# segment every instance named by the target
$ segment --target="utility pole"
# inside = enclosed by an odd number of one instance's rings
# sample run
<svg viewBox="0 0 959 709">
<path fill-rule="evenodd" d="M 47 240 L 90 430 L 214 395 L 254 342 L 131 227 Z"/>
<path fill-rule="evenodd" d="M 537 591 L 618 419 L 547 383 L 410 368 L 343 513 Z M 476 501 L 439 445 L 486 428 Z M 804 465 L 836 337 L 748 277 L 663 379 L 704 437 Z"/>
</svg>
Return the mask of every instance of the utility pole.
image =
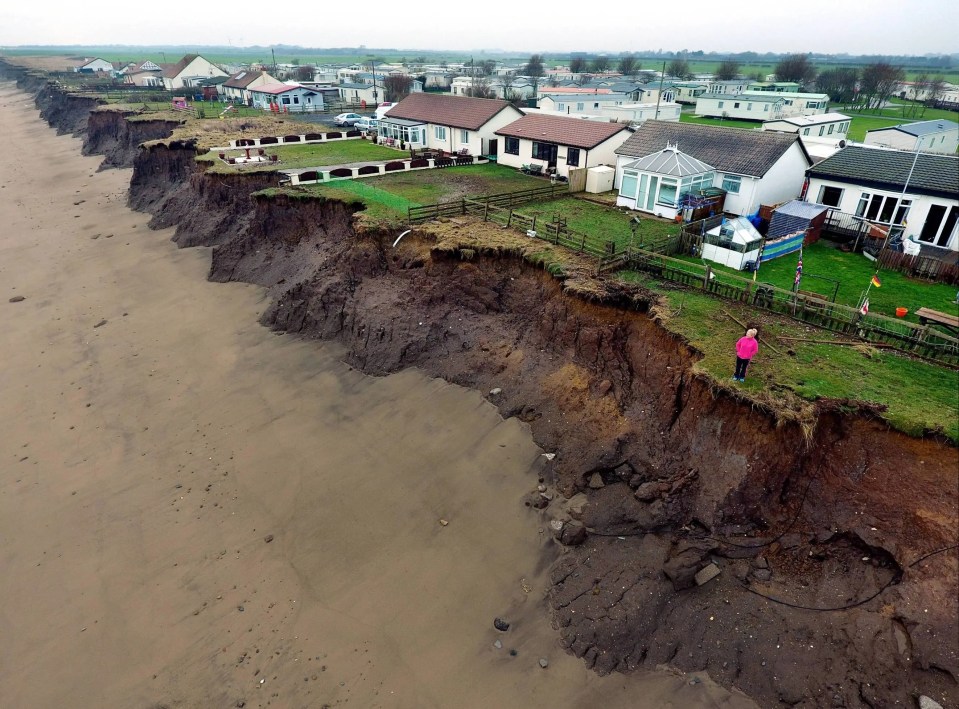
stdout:
<svg viewBox="0 0 959 709">
<path fill-rule="evenodd" d="M 378 96 L 376 83 L 375 62 L 375 57 L 372 57 L 370 63 L 372 72 L 373 84 L 373 93 L 374 113 L 378 103 Z"/>
<path fill-rule="evenodd" d="M 666 62 L 664 60 L 661 76 L 659 91 L 657 99 L 657 103 L 655 115 L 653 120 L 658 120 L 659 113 L 660 103 L 662 96 L 666 66 Z"/>
<path fill-rule="evenodd" d="M 273 64 L 273 70 L 275 76 L 277 73 L 277 65 L 275 56 L 275 52 L 273 48 L 271 48 L 271 52 Z"/>
</svg>

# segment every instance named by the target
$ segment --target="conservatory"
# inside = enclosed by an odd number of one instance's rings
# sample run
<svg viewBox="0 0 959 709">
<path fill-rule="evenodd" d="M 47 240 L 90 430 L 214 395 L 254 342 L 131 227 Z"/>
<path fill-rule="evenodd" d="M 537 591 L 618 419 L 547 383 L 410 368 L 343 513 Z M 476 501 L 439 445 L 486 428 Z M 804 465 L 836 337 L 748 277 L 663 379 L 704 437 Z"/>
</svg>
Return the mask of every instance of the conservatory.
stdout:
<svg viewBox="0 0 959 709">
<path fill-rule="evenodd" d="M 685 194 L 700 194 L 704 190 L 712 187 L 715 175 L 714 168 L 682 152 L 674 145 L 668 145 L 665 149 L 622 166 L 622 178 L 617 205 L 671 219 L 681 212 L 681 200 Z"/>
<path fill-rule="evenodd" d="M 406 148 L 422 148 L 426 146 L 426 124 L 417 121 L 395 118 L 385 117 L 379 121 L 378 134 L 380 142 L 389 145 L 402 146 Z"/>
</svg>

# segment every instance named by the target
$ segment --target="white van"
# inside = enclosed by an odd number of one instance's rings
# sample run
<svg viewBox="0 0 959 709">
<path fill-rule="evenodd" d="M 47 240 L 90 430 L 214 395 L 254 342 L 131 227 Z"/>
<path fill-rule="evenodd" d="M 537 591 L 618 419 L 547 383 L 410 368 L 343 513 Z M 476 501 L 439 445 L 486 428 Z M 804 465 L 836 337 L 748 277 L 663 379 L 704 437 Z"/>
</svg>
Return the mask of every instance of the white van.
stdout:
<svg viewBox="0 0 959 709">
<path fill-rule="evenodd" d="M 394 103 L 384 102 L 377 107 L 375 111 L 375 118 L 380 121 L 388 110 L 398 104 Z"/>
</svg>

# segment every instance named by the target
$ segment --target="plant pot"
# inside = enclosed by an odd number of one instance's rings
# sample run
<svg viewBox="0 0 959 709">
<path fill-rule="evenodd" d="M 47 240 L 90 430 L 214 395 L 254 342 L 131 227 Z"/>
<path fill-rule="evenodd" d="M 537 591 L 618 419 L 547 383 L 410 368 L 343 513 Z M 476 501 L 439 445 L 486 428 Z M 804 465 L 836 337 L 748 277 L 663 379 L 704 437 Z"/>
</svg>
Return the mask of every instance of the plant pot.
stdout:
<svg viewBox="0 0 959 709">
<path fill-rule="evenodd" d="M 905 317 L 908 313 L 908 309 L 904 307 L 898 307 L 895 312 L 896 316 L 897 317 L 901 318 Z"/>
</svg>

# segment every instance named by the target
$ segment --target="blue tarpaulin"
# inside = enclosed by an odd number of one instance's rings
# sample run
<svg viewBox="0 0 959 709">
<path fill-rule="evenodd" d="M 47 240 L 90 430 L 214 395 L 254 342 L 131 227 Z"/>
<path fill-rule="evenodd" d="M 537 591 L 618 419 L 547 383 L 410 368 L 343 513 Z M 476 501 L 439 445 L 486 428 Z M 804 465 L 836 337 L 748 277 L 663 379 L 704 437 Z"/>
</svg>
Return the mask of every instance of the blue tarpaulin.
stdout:
<svg viewBox="0 0 959 709">
<path fill-rule="evenodd" d="M 804 242 L 806 231 L 804 229 L 793 234 L 787 235 L 774 240 L 767 240 L 763 249 L 760 262 L 764 263 L 778 257 L 801 250 Z"/>
</svg>

